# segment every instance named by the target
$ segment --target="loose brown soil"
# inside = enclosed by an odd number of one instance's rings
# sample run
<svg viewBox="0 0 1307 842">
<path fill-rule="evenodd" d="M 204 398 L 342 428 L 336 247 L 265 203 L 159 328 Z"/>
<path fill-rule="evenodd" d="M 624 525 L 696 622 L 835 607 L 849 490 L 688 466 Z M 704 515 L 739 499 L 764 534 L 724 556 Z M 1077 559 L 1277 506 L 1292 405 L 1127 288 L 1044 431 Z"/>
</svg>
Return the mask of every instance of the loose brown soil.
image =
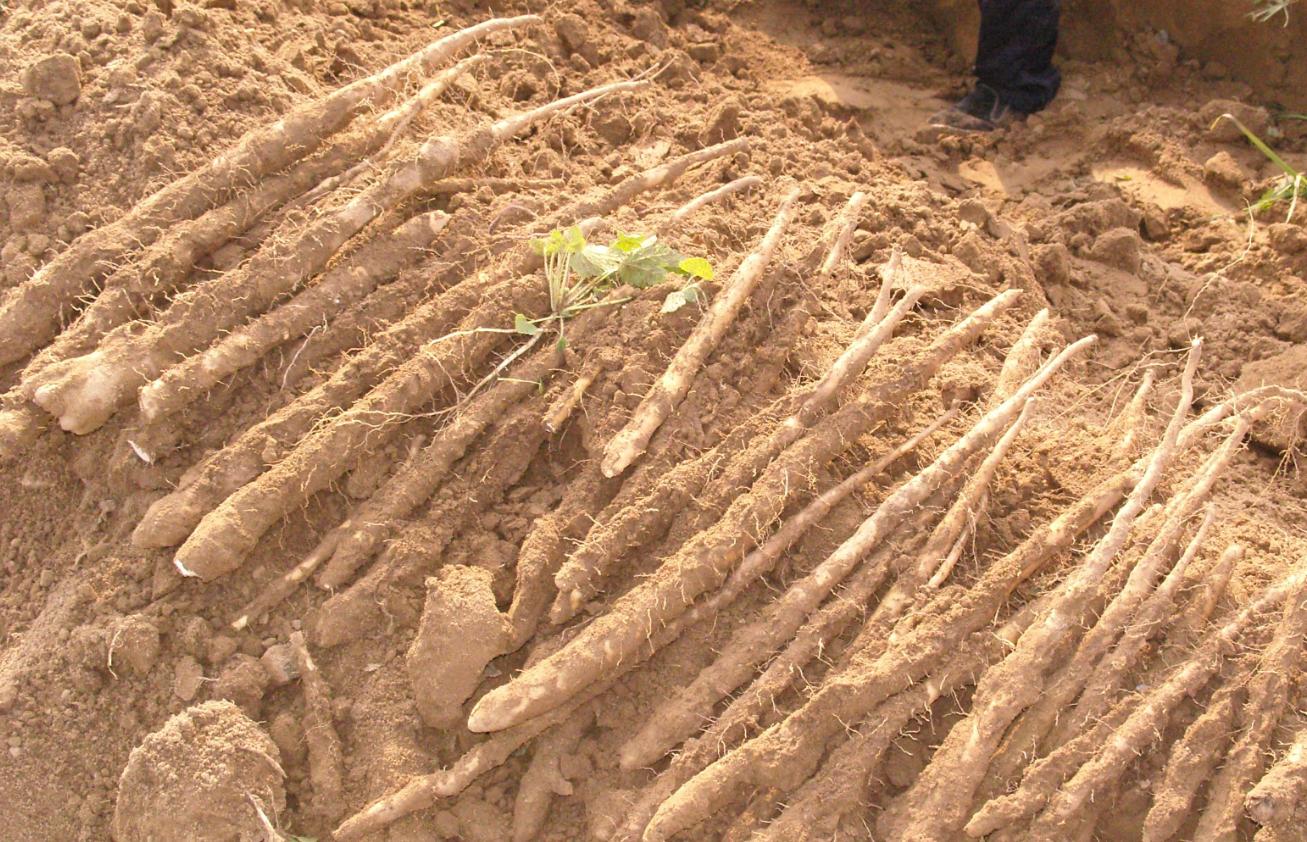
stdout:
<svg viewBox="0 0 1307 842">
<path fill-rule="evenodd" d="M 1193 414 L 1259 385 L 1307 388 L 1307 208 L 1245 213 L 1280 171 L 1217 116 L 1232 110 L 1307 171 L 1307 120 L 1276 118 L 1307 107 L 1307 6 L 1292 7 L 1289 27 L 1248 22 L 1239 3 L 1066 3 L 1062 93 L 1049 110 L 988 137 L 941 137 L 922 126 L 965 89 L 972 0 L 867 3 L 784 0 L 564 0 L 560 3 L 399 0 L 13 0 L 0 6 L 0 325 L 0 347 L 0 836 L 15 841 L 318 837 L 385 839 L 633 840 L 687 827 L 676 839 L 968 839 L 961 826 L 986 801 L 1016 792 L 1027 767 L 1077 738 L 1063 778 L 1093 795 L 1088 809 L 1053 787 L 1034 831 L 1125 842 L 1141 839 L 1156 786 L 1166 801 L 1147 826 L 1157 841 L 1199 830 L 1217 753 L 1238 745 L 1247 762 L 1224 776 L 1211 824 L 1253 838 L 1241 798 L 1304 729 L 1301 614 L 1274 605 L 1225 650 L 1202 639 L 1304 566 L 1307 484 L 1297 468 L 1304 406 L 1277 405 L 1213 487 L 1213 524 L 1175 594 L 1149 608 L 1166 619 L 1146 644 L 1132 638 L 1126 680 L 1094 691 L 1138 704 L 1199 652 L 1215 677 L 1150 719 L 1095 697 L 1102 723 L 1150 723 L 1134 763 L 1109 765 L 1093 749 L 1112 735 L 997 714 L 991 677 L 1018 669 L 1045 690 L 1088 638 L 1081 685 L 1121 632 L 1083 638 L 1156 534 L 1174 534 L 1162 575 L 1197 527 L 1139 526 L 1064 633 L 1050 634 L 1044 613 L 1107 527 L 1178 403 L 1185 352 L 1202 336 Z M 593 217 L 594 239 L 648 232 L 715 267 L 706 302 L 663 313 L 668 288 L 626 289 L 569 323 L 565 350 L 549 336 L 469 396 L 526 337 L 491 331 L 550 306 L 528 236 Z M 235 171 L 213 163 L 243 137 L 468 26 L 530 12 L 543 18 L 485 37 L 475 61 L 388 144 L 378 120 L 438 72 L 405 74 L 403 90 L 350 105 L 364 116 L 334 136 L 269 135 Z M 993 478 L 920 549 L 1020 406 L 989 427 L 975 456 L 946 452 L 1057 349 L 1093 332 L 1100 338 L 1046 384 Z M 897 252 L 894 293 L 920 296 L 864 372 L 795 428 L 781 427 L 854 339 Z M 749 554 L 813 501 L 953 408 L 947 423 L 861 489 L 826 506 L 771 555 Z M 763 240 L 789 194 L 797 197 L 779 245 L 716 330 L 695 328 Z M 648 83 L 560 113 L 497 143 L 485 128 L 563 97 L 637 76 Z M 1179 451 L 1153 502 L 1177 500 L 1229 427 Z M 983 770 L 945 766 L 970 722 L 985 722 L 999 762 Z M 1014 549 L 1100 486 L 1106 514 L 1083 502 L 1057 553 Z M 706 669 L 693 694 L 708 735 L 647 731 Z M 979 793 L 960 819 L 913 812 L 963 779 Z M 387 828 L 354 834 L 359 811 L 410 785 Z M 632 418 L 652 419 L 626 469 L 605 455 Z M 1245 548 L 1213 609 L 1202 586 L 1232 543 Z M 841 260 L 821 268 L 857 192 L 868 194 Z M 821 567 L 888 498 L 863 549 Z M 1006 654 L 1033 627 L 1043 671 Z M 304 191 L 367 157 L 339 188 L 306 201 Z M 707 207 L 672 216 L 693 199 L 749 175 Z M 1050 322 L 1004 359 L 1041 308 Z M 938 459 L 928 484 L 891 494 Z M 110 386 L 95 378 L 105 360 L 123 361 Z M 692 382 L 659 382 L 675 358 Z M 1157 385 L 1127 411 L 1146 369 Z M 333 130 L 331 114 L 286 125 Z M 1037 756 L 1002 752 L 1016 733 Z M 1007 290 L 980 324 L 962 320 Z M 1282 676 L 1257 656 L 1271 639 Z"/>
</svg>

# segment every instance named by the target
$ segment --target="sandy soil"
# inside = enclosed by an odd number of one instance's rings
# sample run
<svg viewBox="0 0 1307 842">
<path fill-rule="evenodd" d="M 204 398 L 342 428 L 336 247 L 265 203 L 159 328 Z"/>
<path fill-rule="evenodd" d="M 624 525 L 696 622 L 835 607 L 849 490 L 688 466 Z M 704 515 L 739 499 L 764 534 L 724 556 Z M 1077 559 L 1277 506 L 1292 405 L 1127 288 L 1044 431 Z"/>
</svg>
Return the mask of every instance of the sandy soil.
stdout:
<svg viewBox="0 0 1307 842">
<path fill-rule="evenodd" d="M 986 137 L 940 137 L 923 124 L 966 89 L 966 18 L 950 3 L 411 3 L 410 0 L 16 1 L 0 8 L 0 319 L 37 300 L 46 316 L 0 326 L 0 803 L 12 841 L 324 838 L 365 807 L 418 777 L 502 752 L 446 795 L 359 839 L 616 839 L 669 759 L 625 769 L 622 757 L 666 702 L 853 533 L 898 487 L 941 455 L 990 408 L 1005 356 L 1038 310 L 1050 308 L 1039 357 L 1093 332 L 1100 340 L 1045 386 L 1025 427 L 970 521 L 944 588 L 912 593 L 887 650 L 982 589 L 996 562 L 1100 482 L 1158 444 L 1194 337 L 1204 338 L 1193 414 L 1268 383 L 1307 389 L 1307 209 L 1245 209 L 1277 181 L 1281 171 L 1227 124 L 1215 120 L 1231 110 L 1272 141 L 1288 165 L 1307 171 L 1307 120 L 1288 118 L 1307 65 L 1278 24 L 1212 23 L 1258 44 L 1286 71 L 1268 79 L 1264 62 L 1239 62 L 1190 21 L 1174 35 L 1118 9 L 1117 29 L 1082 17 L 1111 4 L 1070 3 L 1062 96 L 1045 113 Z M 606 207 L 595 239 L 654 232 L 684 255 L 706 257 L 715 301 L 797 188 L 793 219 L 740 313 L 635 466 L 610 479 L 599 468 L 609 444 L 704 317 L 698 302 L 663 313 L 679 280 L 585 313 L 555 360 L 547 342 L 468 394 L 525 336 L 460 330 L 511 327 L 515 313 L 544 316 L 549 301 L 525 240 L 557 224 L 579 222 L 614 185 L 706 147 L 748 140 L 650 190 Z M 1158 636 L 1112 689 L 1123 700 L 1161 684 L 1201 649 L 1201 637 L 1303 566 L 1304 488 L 1296 451 L 1302 408 L 1279 405 L 1255 426 L 1212 494 L 1213 525 L 1182 583 L 1167 636 Z M 153 218 L 139 214 L 148 201 L 247 134 L 413 53 L 440 37 L 497 16 L 536 12 L 544 18 L 484 39 L 485 62 L 468 70 L 405 126 L 349 184 L 306 202 L 300 194 L 336 170 L 320 162 L 368 157 L 384 137 L 370 96 L 359 117 L 308 155 L 309 169 L 199 183 L 192 209 L 165 203 Z M 975 721 L 972 686 L 983 670 L 913 708 L 914 673 L 866 722 L 844 724 L 871 733 L 896 699 L 907 718 L 853 785 L 805 830 L 813 838 L 868 839 L 881 817 L 912 803 L 955 723 Z M 756 582 L 682 634 L 674 612 L 656 621 L 634 609 L 714 540 L 735 560 L 822 493 L 957 405 L 958 416 L 839 504 Z M 894 288 L 924 287 L 921 299 L 838 402 L 846 419 L 865 390 L 892 397 L 778 486 L 767 466 L 782 464 L 832 426 L 775 455 L 766 439 L 801 394 L 833 365 L 876 302 L 881 267 L 902 251 Z M 1139 840 L 1173 747 L 1224 686 L 1255 676 L 1280 610 L 1257 616 L 1215 675 L 1174 708 L 1157 729 L 1163 735 L 1077 815 L 1074 839 Z M 745 839 L 767 827 L 815 763 L 846 744 L 834 733 L 759 760 L 749 784 L 682 833 L 685 839 Z M 469 731 L 469 714 L 588 653 L 576 641 L 634 638 L 638 645 L 608 661 L 594 655 L 600 677 L 546 716 L 495 734 Z M 882 581 L 855 620 L 800 665 L 801 678 L 746 724 L 750 739 L 808 705 L 867 663 L 855 634 L 895 583 Z M 306 300 L 309 316 L 209 382 L 173 367 L 305 290 L 374 273 L 356 295 Z M 429 136 L 467 139 L 459 167 L 370 217 L 349 244 L 323 246 L 343 223 L 332 215 L 416 156 Z M 590 87 L 635 77 L 648 85 L 555 116 L 477 158 L 475 130 Z M 1006 290 L 1020 300 L 925 380 L 894 393 L 893 385 L 961 318 Z M 1107 526 L 1096 526 L 1022 583 L 989 619 L 999 627 L 1073 575 Z M 1067 657 L 1162 524 L 1138 529 L 1033 687 Z M 379 527 L 354 563 L 331 559 L 285 596 L 246 610 L 324 541 Z M 1302 727 L 1301 664 L 1290 671 L 1260 762 L 1276 759 Z M 959 481 L 901 517 L 891 557 L 914 559 Z M 570 603 L 559 565 L 597 556 L 600 538 L 620 547 Z M 99 417 L 58 403 L 91 394 L 101 368 L 124 372 L 122 390 Z M 1212 613 L 1194 619 L 1203 588 L 1231 543 L 1246 548 Z M 1176 501 L 1218 434 L 1178 456 L 1154 500 Z M 844 207 L 866 191 L 847 250 L 832 272 L 820 269 Z M 672 225 L 671 212 L 707 191 L 755 175 L 761 182 Z M 969 839 L 956 823 L 915 837 L 886 818 L 874 839 Z M 583 375 L 594 380 L 555 431 L 543 421 Z M 153 416 L 137 397 L 174 376 L 175 403 Z M 278 178 L 303 180 L 256 212 L 240 203 Z M 282 287 L 227 285 L 318 259 Z M 760 523 L 732 519 L 752 497 L 773 494 L 776 511 Z M 720 587 L 729 565 L 681 590 L 701 606 Z M 1201 787 L 1177 838 L 1191 838 L 1213 793 Z M 1127 406 L 1146 371 L 1157 387 L 1133 416 Z M 971 812 L 1018 784 L 984 781 Z M 1256 730 L 1252 703 L 1234 719 L 1234 741 Z M 424 484 L 405 507 L 367 508 Z M 180 499 L 208 501 L 190 516 L 169 508 Z M 430 213 L 439 232 L 398 226 Z M 404 97 L 434 73 L 405 75 Z M 1258 828 L 1239 811 L 1238 839 Z M 1115 445 L 1129 429 L 1137 438 L 1127 453 Z M 90 241 L 95 259 L 68 261 Z"/>
</svg>

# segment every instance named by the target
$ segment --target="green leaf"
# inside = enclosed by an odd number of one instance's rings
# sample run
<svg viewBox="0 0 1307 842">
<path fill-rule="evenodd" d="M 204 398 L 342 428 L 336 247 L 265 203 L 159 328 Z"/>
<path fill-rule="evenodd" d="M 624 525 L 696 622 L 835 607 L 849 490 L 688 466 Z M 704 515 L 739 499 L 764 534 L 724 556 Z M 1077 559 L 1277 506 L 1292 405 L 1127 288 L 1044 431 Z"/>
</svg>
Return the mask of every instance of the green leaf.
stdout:
<svg viewBox="0 0 1307 842">
<path fill-rule="evenodd" d="M 1286 162 L 1263 141 L 1232 114 L 1226 113 L 1218 117 L 1213 126 L 1223 119 L 1227 119 L 1234 123 L 1237 127 L 1256 148 L 1260 151 L 1273 163 L 1292 178 L 1297 176 L 1298 172 Z"/>
<path fill-rule="evenodd" d="M 700 257 L 690 257 L 680 261 L 678 267 L 681 272 L 691 277 L 709 281 L 713 280 L 714 274 L 711 264 L 705 259 Z"/>
<path fill-rule="evenodd" d="M 565 337 L 560 335 L 559 339 L 557 341 L 556 345 L 557 349 L 560 353 L 566 350 L 568 345 L 567 341 Z"/>
<path fill-rule="evenodd" d="M 535 336 L 539 331 L 539 327 L 524 315 L 519 313 L 514 316 L 514 329 L 519 333 L 528 336 Z"/>
<path fill-rule="evenodd" d="M 661 313 L 668 314 L 673 313 L 685 306 L 697 302 L 702 296 L 702 290 L 695 284 L 690 284 L 684 288 L 668 294 L 661 309 Z"/>
<path fill-rule="evenodd" d="M 561 231 L 561 239 L 563 246 L 566 250 L 575 254 L 582 252 L 586 247 L 587 243 L 583 233 L 578 226 L 572 226 Z"/>
<path fill-rule="evenodd" d="M 651 236 L 647 238 L 639 235 L 625 234 L 619 234 L 618 238 L 612 243 L 612 248 L 625 253 L 631 253 L 656 242 L 656 237 Z"/>
<path fill-rule="evenodd" d="M 545 239 L 537 238 L 531 238 L 529 241 L 529 245 L 537 255 L 544 256 L 547 254 L 553 254 L 549 250 L 549 244 Z"/>
</svg>

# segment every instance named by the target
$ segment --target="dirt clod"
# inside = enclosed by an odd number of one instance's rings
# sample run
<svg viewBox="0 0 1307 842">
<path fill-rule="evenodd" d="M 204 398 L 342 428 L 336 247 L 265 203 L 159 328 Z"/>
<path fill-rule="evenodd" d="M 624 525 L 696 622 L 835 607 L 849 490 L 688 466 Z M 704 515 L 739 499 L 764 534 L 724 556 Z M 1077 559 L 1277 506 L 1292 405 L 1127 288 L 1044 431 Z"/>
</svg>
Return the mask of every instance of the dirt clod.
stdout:
<svg viewBox="0 0 1307 842">
<path fill-rule="evenodd" d="M 74 56 L 65 53 L 46 57 L 30 65 L 24 72 L 21 79 L 24 91 L 29 96 L 50 102 L 57 106 L 70 104 L 77 99 L 81 91 L 80 67 L 78 61 Z"/>
<path fill-rule="evenodd" d="M 494 574 L 480 567 L 451 566 L 427 581 L 427 597 L 418 633 L 407 655 L 407 669 L 421 717 L 433 728 L 451 728 L 463 720 L 462 706 L 481 681 L 483 670 L 491 660 L 504 652 L 513 631 L 497 609 L 492 588 Z"/>
<path fill-rule="evenodd" d="M 214 701 L 187 709 L 172 718 L 133 750 L 120 779 L 112 829 L 115 842 L 225 842 L 265 838 L 264 825 L 255 812 L 255 801 L 268 816 L 278 815 L 284 808 L 283 772 L 276 758 L 278 746 L 231 702 Z"/>
</svg>

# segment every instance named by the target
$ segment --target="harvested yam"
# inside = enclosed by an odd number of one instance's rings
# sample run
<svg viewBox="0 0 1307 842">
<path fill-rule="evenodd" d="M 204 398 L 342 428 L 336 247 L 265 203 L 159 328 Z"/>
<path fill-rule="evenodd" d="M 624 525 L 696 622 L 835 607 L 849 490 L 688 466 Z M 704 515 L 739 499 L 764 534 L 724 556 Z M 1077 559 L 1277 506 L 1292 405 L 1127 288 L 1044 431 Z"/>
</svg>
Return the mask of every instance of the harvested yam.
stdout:
<svg viewBox="0 0 1307 842">
<path fill-rule="evenodd" d="M 574 792 L 571 783 L 564 777 L 560 768 L 560 760 L 574 753 L 583 736 L 590 727 L 593 719 L 591 708 L 586 707 L 577 715 L 546 732 L 536 741 L 529 766 L 521 778 L 514 806 L 512 842 L 531 842 L 536 839 L 547 818 L 553 795 L 568 796 Z"/>
<path fill-rule="evenodd" d="M 1065 590 L 1048 610 L 1021 639 L 1014 651 L 979 682 L 969 717 L 953 729 L 917 782 L 882 814 L 878 822 L 879 831 L 891 839 L 941 838 L 961 827 L 970 811 L 971 801 L 1004 732 L 1017 716 L 1043 695 L 1044 676 L 1051 664 L 1053 654 L 1072 625 L 1080 621 L 1104 574 L 1125 543 L 1136 517 L 1140 514 L 1173 458 L 1178 438 L 1194 394 L 1194 382 L 1201 343 L 1193 343 L 1182 378 L 1180 402 L 1142 478 L 1113 519 L 1108 531 L 1074 573 Z"/>
<path fill-rule="evenodd" d="M 739 267 L 714 300 L 708 312 L 679 351 L 664 374 L 644 398 L 628 425 L 614 437 L 605 450 L 602 469 L 606 477 L 614 477 L 626 470 L 645 451 L 654 432 L 684 398 L 705 360 L 715 349 L 761 279 L 795 213 L 804 188 L 795 188 L 783 199 L 775 221 L 759 246 Z"/>
<path fill-rule="evenodd" d="M 481 128 L 461 137 L 431 137 L 414 157 L 338 209 L 318 217 L 298 231 L 292 241 L 274 240 L 244 265 L 174 303 L 158 320 L 142 330 L 114 331 L 92 354 L 53 365 L 38 377 L 32 398 L 57 418 L 62 428 L 82 435 L 99 427 L 134 392 L 175 362 L 238 326 L 246 317 L 257 315 L 316 275 L 351 238 L 378 217 L 420 192 L 425 185 L 483 160 L 504 143 L 539 122 L 577 104 L 645 86 L 646 82 L 618 82 L 568 97 Z"/>
<path fill-rule="evenodd" d="M 1194 842 L 1234 842 L 1243 816 L 1245 797 L 1263 774 L 1272 736 L 1286 711 L 1296 676 L 1301 675 L 1304 659 L 1304 638 L 1307 633 L 1307 578 L 1288 592 L 1282 617 L 1272 639 L 1248 685 L 1246 702 L 1238 716 L 1240 732 L 1218 773 L 1209 788 L 1206 805 L 1194 834 Z"/>
<path fill-rule="evenodd" d="M 698 595 L 720 585 L 751 543 L 759 543 L 768 527 L 797 493 L 801 478 L 812 477 L 813 470 L 843 452 L 870 423 L 884 403 L 881 394 L 904 394 L 915 390 L 949 356 L 979 335 L 994 317 L 1015 303 L 1016 293 L 1004 293 L 937 339 L 922 362 L 905 368 L 899 378 L 870 389 L 863 399 L 850 403 L 812 429 L 811 433 L 775 460 L 749 492 L 737 499 L 717 525 L 691 540 L 653 576 L 616 601 L 611 611 L 587 626 L 561 650 L 533 667 L 508 684 L 492 691 L 479 701 L 470 718 L 470 727 L 479 731 L 500 730 L 556 707 L 622 662 L 624 654 L 635 652 L 651 633 L 683 613 Z"/>
<path fill-rule="evenodd" d="M 449 221 L 448 215 L 438 211 L 417 216 L 400 225 L 386 237 L 373 240 L 351 256 L 348 263 L 324 274 L 314 285 L 272 311 L 232 332 L 205 350 L 166 370 L 161 376 L 141 389 L 140 402 L 144 420 L 151 422 L 177 411 L 230 375 L 256 362 L 276 346 L 303 335 L 352 303 L 361 299 L 408 264 L 421 258 Z"/>
<path fill-rule="evenodd" d="M 1254 821 L 1263 826 L 1284 826 L 1287 830 L 1295 812 L 1304 813 L 1303 805 L 1307 803 L 1307 729 L 1301 729 L 1290 747 L 1247 795 L 1245 803 L 1248 814 Z"/>
<path fill-rule="evenodd" d="M 346 362 L 326 382 L 242 434 L 237 440 L 206 461 L 190 484 L 153 504 L 132 535 L 137 547 L 171 546 L 184 540 L 207 514 L 234 492 L 257 477 L 312 430 L 323 414 L 350 404 L 420 350 L 427 341 L 459 327 L 465 330 L 494 326 L 508 311 L 521 310 L 539 297 L 534 290 L 522 290 L 518 278 L 538 272 L 543 262 L 532 250 L 522 249 L 498 269 L 481 273 L 452 286 L 373 339 L 367 348 Z M 586 230 L 585 218 L 611 213 L 645 191 L 665 186 L 695 166 L 747 149 L 747 140 L 741 139 L 685 154 L 653 169 L 633 175 L 598 197 L 573 203 L 556 214 L 550 224 L 569 224 L 581 218 L 580 227 Z M 478 358 L 470 358 L 467 365 L 475 365 Z"/>
<path fill-rule="evenodd" d="M 406 665 L 419 713 L 430 728 L 453 728 L 463 720 L 462 706 L 480 683 L 485 666 L 505 650 L 512 631 L 498 611 L 491 588 L 492 574 L 484 569 L 449 565 L 427 581 L 427 598 L 418 632 L 407 654 Z"/>
<path fill-rule="evenodd" d="M 639 733 L 622 747 L 619 759 L 623 768 L 630 769 L 651 765 L 681 741 L 702 727 L 712 707 L 752 674 L 752 662 L 746 659 L 746 668 L 733 670 L 725 654 L 658 708 Z M 745 559 L 719 591 L 691 608 L 684 617 L 690 624 L 711 618 L 774 565 L 782 554 L 847 496 L 880 474 L 893 462 L 957 414 L 951 409 L 911 440 L 817 498 L 794 517 L 789 518 L 765 544 Z M 747 692 L 757 696 L 760 682 L 770 691 L 769 674 L 786 673 L 782 689 L 787 688 L 792 672 L 799 669 L 854 618 L 884 578 L 884 558 L 872 557 L 826 609 L 796 635 L 794 643 L 780 654 Z M 731 720 L 743 718 L 729 710 L 720 715 L 707 736 L 712 744 L 721 743 L 712 732 L 729 730 Z M 774 695 L 766 691 L 767 698 L 759 698 L 758 703 L 766 708 Z M 687 751 L 678 756 L 678 763 L 684 767 Z M 737 637 L 743 639 L 749 634 L 743 631 Z M 731 706 L 739 705 L 742 695 Z M 921 509 L 929 515 L 928 506 Z"/>
<path fill-rule="evenodd" d="M 1296 628 L 1301 621 L 1307 594 L 1307 571 L 1300 570 L 1281 583 L 1270 588 L 1225 625 L 1208 636 L 1190 661 L 1177 667 L 1163 683 L 1149 691 L 1135 710 L 1104 744 L 1094 759 L 1084 765 L 1050 801 L 1048 805 L 1032 824 L 1028 838 L 1042 842 L 1060 839 L 1066 828 L 1095 796 L 1120 779 L 1133 759 L 1160 736 L 1163 725 L 1180 702 L 1205 686 L 1254 617 L 1286 600 L 1286 634 L 1301 634 Z M 1217 819 L 1210 823 L 1205 817 L 1211 813 L 1210 807 L 1199 826 L 1224 823 L 1224 811 L 1216 812 Z M 1243 775 L 1236 773 L 1225 778 L 1233 783 Z M 1221 801 L 1210 798 L 1213 808 Z M 1240 791 L 1240 813 L 1243 806 Z"/>
<path fill-rule="evenodd" d="M 529 15 L 512 18 L 493 19 L 445 37 L 380 72 L 358 80 L 321 99 L 302 106 L 268 126 L 254 129 L 201 169 L 170 184 L 138 204 L 121 219 L 86 234 L 24 284 L 8 292 L 0 303 L 0 366 L 15 361 L 51 339 L 57 332 L 61 315 L 130 251 L 150 244 L 173 223 L 198 216 L 238 190 L 312 153 L 327 137 L 340 130 L 370 107 L 381 107 L 396 97 L 413 74 L 422 75 L 451 60 L 455 54 L 492 33 L 540 22 L 539 16 Z"/>
<path fill-rule="evenodd" d="M 819 773 L 802 785 L 789 800 L 780 816 L 758 837 L 758 842 L 786 842 L 803 838 L 808 830 L 829 825 L 831 820 L 858 809 L 869 785 L 873 784 L 883 768 L 884 755 L 912 718 L 927 710 L 937 700 L 975 681 L 986 668 L 999 660 L 1046 606 L 1052 596 L 1051 592 L 1021 609 L 999 628 L 975 634 L 925 681 L 883 703 L 860 724 L 855 735 L 832 751 Z"/>
<path fill-rule="evenodd" d="M 846 673 L 831 678 L 795 713 L 707 768 L 664 806 L 668 832 L 691 825 L 745 789 L 759 784 L 793 789 L 809 775 L 820 758 L 818 747 L 875 706 L 922 677 L 957 640 L 988 623 L 1011 591 L 1052 555 L 1065 549 L 1078 534 L 1116 505 L 1144 473 L 1143 465 L 1137 465 L 1106 479 L 1053 522 L 1037 531 L 1012 553 L 992 565 L 971 590 L 928 618 L 870 663 L 857 663 Z M 1218 404 L 1186 427 L 1177 440 L 1181 450 L 1191 446 L 1203 432 L 1241 407 L 1265 399 L 1266 391 Z"/>
<path fill-rule="evenodd" d="M 333 723 L 330 690 L 308 651 L 303 633 L 297 631 L 290 634 L 290 644 L 305 699 L 305 712 L 303 728 L 308 750 L 310 781 L 313 787 L 314 810 L 330 819 L 337 817 L 343 808 L 344 766 L 342 745 Z"/>
<path fill-rule="evenodd" d="M 1167 761 L 1162 780 L 1155 788 L 1153 803 L 1145 819 L 1142 838 L 1144 842 L 1167 842 L 1193 814 L 1193 806 L 1199 790 L 1210 779 L 1225 755 L 1235 728 L 1235 708 L 1243 703 L 1246 674 L 1236 673 L 1233 679 L 1225 684 L 1214 694 L 1206 709 L 1186 730 L 1183 737 L 1172 749 Z"/>
</svg>

